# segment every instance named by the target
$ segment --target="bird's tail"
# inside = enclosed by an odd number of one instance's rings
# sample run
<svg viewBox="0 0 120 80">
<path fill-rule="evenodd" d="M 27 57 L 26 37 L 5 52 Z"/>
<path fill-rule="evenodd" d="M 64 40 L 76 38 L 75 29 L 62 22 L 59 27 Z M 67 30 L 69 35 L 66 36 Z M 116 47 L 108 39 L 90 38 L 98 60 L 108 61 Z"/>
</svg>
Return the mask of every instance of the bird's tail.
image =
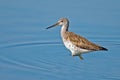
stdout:
<svg viewBox="0 0 120 80">
<path fill-rule="evenodd" d="M 100 50 L 108 51 L 108 49 L 103 47 L 100 47 Z"/>
</svg>

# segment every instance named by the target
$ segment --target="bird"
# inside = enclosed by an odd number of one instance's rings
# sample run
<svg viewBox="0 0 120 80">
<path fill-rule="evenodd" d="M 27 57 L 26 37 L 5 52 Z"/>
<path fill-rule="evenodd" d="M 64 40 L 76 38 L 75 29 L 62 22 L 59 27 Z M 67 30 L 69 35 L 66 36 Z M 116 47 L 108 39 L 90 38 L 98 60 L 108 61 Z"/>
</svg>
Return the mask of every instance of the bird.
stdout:
<svg viewBox="0 0 120 80">
<path fill-rule="evenodd" d="M 60 18 L 57 23 L 53 24 L 53 25 L 46 28 L 47 29 L 58 26 L 61 26 L 61 30 L 60 34 L 61 32 L 61 37 L 64 44 L 67 49 L 71 52 L 72 56 L 79 56 L 79 57 L 82 61 L 84 58 L 83 59 L 82 54 L 91 52 L 96 51 L 107 51 L 108 49 L 98 45 L 94 43 L 79 35 L 69 31 L 68 29 L 69 27 L 69 20 L 66 18 Z"/>
</svg>

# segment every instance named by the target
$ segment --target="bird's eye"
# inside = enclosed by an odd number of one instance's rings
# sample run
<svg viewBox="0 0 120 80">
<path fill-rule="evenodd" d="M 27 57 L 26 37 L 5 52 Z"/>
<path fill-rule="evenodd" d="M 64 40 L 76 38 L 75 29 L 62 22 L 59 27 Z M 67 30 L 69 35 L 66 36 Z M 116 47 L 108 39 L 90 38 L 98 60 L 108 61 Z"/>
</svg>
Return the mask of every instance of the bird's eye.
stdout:
<svg viewBox="0 0 120 80">
<path fill-rule="evenodd" d="M 63 22 L 63 21 L 64 20 L 60 21 Z"/>
</svg>

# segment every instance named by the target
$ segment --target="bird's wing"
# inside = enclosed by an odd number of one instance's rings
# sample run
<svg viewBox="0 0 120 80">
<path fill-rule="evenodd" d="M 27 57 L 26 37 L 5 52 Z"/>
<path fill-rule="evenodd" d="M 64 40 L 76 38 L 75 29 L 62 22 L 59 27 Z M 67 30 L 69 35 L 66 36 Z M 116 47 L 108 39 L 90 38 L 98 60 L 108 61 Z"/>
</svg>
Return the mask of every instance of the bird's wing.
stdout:
<svg viewBox="0 0 120 80">
<path fill-rule="evenodd" d="M 77 46 L 78 47 L 83 48 L 81 49 L 94 50 L 101 50 L 102 47 L 99 46 L 89 41 L 85 38 L 76 34 L 75 34 L 72 32 L 66 32 L 66 35 L 68 36 L 65 37 L 67 41 L 68 40 L 72 42 L 72 44 L 73 44 Z"/>
</svg>

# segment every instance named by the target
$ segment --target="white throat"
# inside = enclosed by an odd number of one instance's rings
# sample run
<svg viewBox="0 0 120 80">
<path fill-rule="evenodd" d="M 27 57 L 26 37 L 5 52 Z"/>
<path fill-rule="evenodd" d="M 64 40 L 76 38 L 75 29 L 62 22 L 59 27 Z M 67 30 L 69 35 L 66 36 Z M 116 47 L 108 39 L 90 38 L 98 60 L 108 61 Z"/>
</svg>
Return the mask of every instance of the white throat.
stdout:
<svg viewBox="0 0 120 80">
<path fill-rule="evenodd" d="M 61 30 L 61 36 L 62 38 L 65 32 L 66 32 L 68 27 L 66 25 L 62 25 Z"/>
</svg>

